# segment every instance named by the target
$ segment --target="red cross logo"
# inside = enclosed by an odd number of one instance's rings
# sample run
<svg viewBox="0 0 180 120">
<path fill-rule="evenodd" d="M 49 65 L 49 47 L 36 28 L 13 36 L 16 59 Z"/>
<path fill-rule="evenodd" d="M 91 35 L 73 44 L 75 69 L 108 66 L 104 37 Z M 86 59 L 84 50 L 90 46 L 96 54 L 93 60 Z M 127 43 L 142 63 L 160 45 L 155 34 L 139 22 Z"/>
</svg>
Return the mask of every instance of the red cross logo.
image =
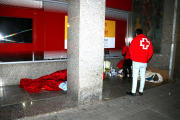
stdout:
<svg viewBox="0 0 180 120">
<path fill-rule="evenodd" d="M 148 38 L 142 38 L 142 40 L 140 40 L 140 46 L 144 47 L 142 48 L 144 49 L 148 49 L 148 48 L 150 44 L 150 42 L 146 39 Z"/>
</svg>

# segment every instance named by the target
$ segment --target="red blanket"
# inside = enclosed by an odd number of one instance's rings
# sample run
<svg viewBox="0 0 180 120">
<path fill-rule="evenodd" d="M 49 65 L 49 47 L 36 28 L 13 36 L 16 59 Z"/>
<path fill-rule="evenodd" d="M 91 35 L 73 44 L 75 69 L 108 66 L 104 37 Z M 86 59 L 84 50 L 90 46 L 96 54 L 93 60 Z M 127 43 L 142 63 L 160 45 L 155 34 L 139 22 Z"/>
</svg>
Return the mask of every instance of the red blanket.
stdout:
<svg viewBox="0 0 180 120">
<path fill-rule="evenodd" d="M 19 87 L 22 88 L 24 88 L 27 92 L 32 93 L 37 93 L 43 91 L 41 90 L 52 91 L 62 90 L 63 89 L 59 88 L 60 83 L 65 82 L 63 81 L 67 81 L 67 71 L 66 69 L 64 70 L 57 71 L 49 75 L 43 76 L 37 79 L 31 79 L 25 78 L 21 79 Z M 105 76 L 104 72 L 103 75 L 103 81 L 105 77 Z"/>
<path fill-rule="evenodd" d="M 31 79 L 25 78 L 21 79 L 19 87 L 22 88 L 24 88 L 27 92 L 32 93 L 37 93 L 42 91 L 43 90 L 52 91 L 61 90 L 63 89 L 59 88 L 59 84 L 65 81 L 67 81 L 67 70 L 65 69 L 66 70 L 61 70 L 53 73 L 49 75 L 43 76 L 37 79 Z"/>
</svg>

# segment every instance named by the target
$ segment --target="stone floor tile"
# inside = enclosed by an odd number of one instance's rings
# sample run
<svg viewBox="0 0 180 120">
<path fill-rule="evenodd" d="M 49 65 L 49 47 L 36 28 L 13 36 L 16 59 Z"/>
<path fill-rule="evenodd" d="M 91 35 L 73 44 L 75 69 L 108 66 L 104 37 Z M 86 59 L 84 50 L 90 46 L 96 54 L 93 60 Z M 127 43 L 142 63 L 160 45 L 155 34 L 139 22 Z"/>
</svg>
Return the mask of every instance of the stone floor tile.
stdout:
<svg viewBox="0 0 180 120">
<path fill-rule="evenodd" d="M 21 103 L 25 112 L 27 118 L 27 116 L 35 116 L 41 114 L 45 114 L 49 112 L 50 112 L 50 110 L 49 106 L 45 100 L 39 100 L 37 101 L 30 101 Z"/>
<path fill-rule="evenodd" d="M 127 80 L 121 78 L 111 77 L 113 78 L 108 78 L 103 81 L 103 89 L 102 102 L 95 105 L 87 106 L 83 108 L 78 108 L 76 104 L 71 99 L 67 97 L 67 92 L 61 91 L 44 91 L 40 93 L 33 93 L 21 92 L 24 90 L 16 86 L 0 87 L 2 90 L 0 91 L 2 94 L 1 100 L 0 106 L 1 104 L 0 111 L 2 113 L 9 113 L 12 109 L 15 110 L 17 109 L 13 107 L 15 101 L 17 100 L 21 102 L 21 104 L 18 104 L 19 108 L 16 112 L 18 112 L 16 117 L 13 113 L 5 115 L 1 118 L 10 119 L 35 120 L 57 119 L 64 120 L 72 119 L 77 120 L 106 120 L 116 120 L 137 118 L 140 113 L 144 119 L 160 119 L 162 118 L 167 119 L 172 118 L 177 119 L 179 116 L 180 106 L 178 106 L 180 102 L 179 90 L 180 90 L 180 84 L 176 84 L 172 83 L 167 84 L 158 86 L 152 86 L 146 85 L 144 91 L 144 95 L 142 96 L 138 95 L 138 90 L 139 84 L 137 90 L 137 94 L 135 97 L 126 95 L 126 91 L 130 90 L 132 85 L 131 83 L 132 81 L 131 79 Z M 5 101 L 5 97 L 4 90 L 13 90 L 20 91 L 20 93 L 10 92 L 14 94 L 5 95 L 6 97 L 10 95 L 9 100 L 9 106 L 2 101 Z M 26 98 L 26 93 L 29 98 Z M 175 111 L 174 113 L 170 113 L 173 111 Z M 169 109 L 171 112 L 168 112 Z"/>
<path fill-rule="evenodd" d="M 11 120 L 25 117 L 25 113 L 23 108 L 21 104 L 13 104 L 15 105 L 4 106 L 0 107 L 0 120 Z"/>
<path fill-rule="evenodd" d="M 143 120 L 150 119 L 159 115 L 159 113 L 157 112 L 155 112 L 149 109 L 144 109 L 146 110 L 141 111 L 130 116 L 124 119 L 125 120 Z"/>
<path fill-rule="evenodd" d="M 151 111 L 152 109 L 154 111 L 165 115 L 176 120 L 180 119 L 180 111 L 179 111 L 175 109 L 169 108 L 171 107 L 165 107 L 160 105 L 156 105 L 156 106 L 151 107 Z"/>
<path fill-rule="evenodd" d="M 60 117 L 59 119 L 56 113 L 54 113 L 54 114 L 42 116 L 36 119 L 37 120 L 60 120 Z"/>
<path fill-rule="evenodd" d="M 32 100 L 40 100 L 48 98 L 51 98 L 50 94 L 47 92 L 43 92 L 39 93 L 29 93 L 29 97 L 30 96 Z"/>
<path fill-rule="evenodd" d="M 161 115 L 158 116 L 150 120 L 175 120 L 167 116 L 161 114 Z"/>
</svg>

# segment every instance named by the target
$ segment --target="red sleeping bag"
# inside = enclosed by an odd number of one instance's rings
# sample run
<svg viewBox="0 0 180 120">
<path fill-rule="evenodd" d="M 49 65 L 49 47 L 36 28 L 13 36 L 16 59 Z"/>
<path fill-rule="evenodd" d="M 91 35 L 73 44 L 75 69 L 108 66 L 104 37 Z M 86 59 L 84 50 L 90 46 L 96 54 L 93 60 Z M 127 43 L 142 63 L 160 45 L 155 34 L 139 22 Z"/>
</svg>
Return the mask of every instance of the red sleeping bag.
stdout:
<svg viewBox="0 0 180 120">
<path fill-rule="evenodd" d="M 27 92 L 32 93 L 37 93 L 43 91 L 41 90 L 52 91 L 62 90 L 63 89 L 59 88 L 60 83 L 65 82 L 63 81 L 67 81 L 67 71 L 66 69 L 64 70 L 57 71 L 49 75 L 43 76 L 37 79 L 31 79 L 25 78 L 21 79 L 19 87 L 22 88 L 24 88 Z M 104 71 L 103 74 L 103 81 L 105 77 Z"/>
<path fill-rule="evenodd" d="M 21 79 L 19 87 L 22 88 L 24 88 L 27 92 L 32 93 L 37 93 L 42 91 L 43 90 L 52 91 L 61 90 L 63 89 L 59 88 L 60 83 L 65 82 L 63 81 L 67 81 L 67 70 L 61 70 L 56 72 L 55 72 L 49 75 L 43 76 L 37 79 L 31 79 L 25 78 Z"/>
</svg>

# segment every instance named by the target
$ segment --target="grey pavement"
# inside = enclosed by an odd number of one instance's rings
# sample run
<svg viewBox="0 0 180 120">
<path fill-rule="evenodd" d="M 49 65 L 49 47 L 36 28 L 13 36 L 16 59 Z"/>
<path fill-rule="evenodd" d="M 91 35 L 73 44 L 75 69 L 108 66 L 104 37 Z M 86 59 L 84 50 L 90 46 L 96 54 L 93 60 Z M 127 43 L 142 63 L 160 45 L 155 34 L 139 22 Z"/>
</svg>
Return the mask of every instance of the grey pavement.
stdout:
<svg viewBox="0 0 180 120">
<path fill-rule="evenodd" d="M 149 89 L 144 90 L 144 95 L 140 96 L 137 92 L 137 96 L 131 96 L 127 95 L 112 99 L 109 99 L 98 104 L 90 106 L 87 106 L 83 108 L 77 108 L 77 107 L 64 110 L 60 111 L 53 112 L 45 114 L 41 114 L 36 116 L 32 116 L 23 118 L 20 119 L 27 120 L 180 120 L 180 82 L 177 82 L 173 83 L 169 83 Z"/>
</svg>

